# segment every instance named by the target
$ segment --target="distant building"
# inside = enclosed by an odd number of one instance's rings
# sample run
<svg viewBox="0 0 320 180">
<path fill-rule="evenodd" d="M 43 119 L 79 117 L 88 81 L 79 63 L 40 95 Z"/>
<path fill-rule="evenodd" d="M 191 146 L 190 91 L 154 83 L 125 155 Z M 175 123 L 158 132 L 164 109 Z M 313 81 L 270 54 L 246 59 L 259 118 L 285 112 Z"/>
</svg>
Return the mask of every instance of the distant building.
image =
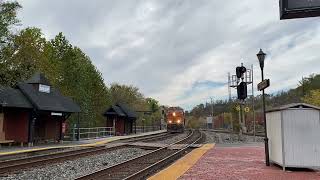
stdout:
<svg viewBox="0 0 320 180">
<path fill-rule="evenodd" d="M 69 116 L 73 113 L 80 112 L 80 107 L 69 98 L 61 95 L 57 89 L 51 86 L 50 82 L 46 79 L 44 75 L 40 73 L 37 73 L 25 82 L 18 83 L 15 88 L 5 87 L 0 87 L 0 141 L 7 140 L 12 140 L 16 142 L 26 143 L 27 142 L 31 144 L 42 141 L 58 141 L 63 139 L 64 129 L 64 124 Z"/>
<path fill-rule="evenodd" d="M 109 127 L 115 127 L 115 134 L 118 135 L 124 135 L 134 133 L 136 132 L 136 122 L 137 116 L 136 112 L 124 104 L 119 103 L 114 105 L 113 105 L 105 111 L 104 116 L 107 118 L 106 122 L 106 126 Z"/>
</svg>

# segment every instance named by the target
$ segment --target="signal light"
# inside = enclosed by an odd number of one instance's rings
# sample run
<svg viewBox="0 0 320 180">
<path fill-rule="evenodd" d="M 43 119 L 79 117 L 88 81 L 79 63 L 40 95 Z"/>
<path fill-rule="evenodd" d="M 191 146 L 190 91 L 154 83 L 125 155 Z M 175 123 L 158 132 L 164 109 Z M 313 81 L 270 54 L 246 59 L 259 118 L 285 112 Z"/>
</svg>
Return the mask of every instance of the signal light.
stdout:
<svg viewBox="0 0 320 180">
<path fill-rule="evenodd" d="M 241 82 L 237 87 L 237 91 L 238 99 L 243 100 L 245 100 L 247 97 L 247 83 L 245 82 Z"/>
<path fill-rule="evenodd" d="M 236 74 L 237 78 L 242 78 L 244 73 L 246 72 L 246 68 L 243 66 L 239 67 L 237 67 L 236 70 Z"/>
</svg>

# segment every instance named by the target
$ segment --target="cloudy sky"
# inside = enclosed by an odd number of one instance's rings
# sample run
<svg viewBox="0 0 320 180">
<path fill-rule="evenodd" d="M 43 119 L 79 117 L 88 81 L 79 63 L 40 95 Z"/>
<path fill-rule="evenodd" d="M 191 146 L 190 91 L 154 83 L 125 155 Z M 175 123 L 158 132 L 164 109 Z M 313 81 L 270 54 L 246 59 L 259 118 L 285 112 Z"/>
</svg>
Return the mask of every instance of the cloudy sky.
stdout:
<svg viewBox="0 0 320 180">
<path fill-rule="evenodd" d="M 235 73 L 235 67 L 242 62 L 248 67 L 254 65 L 255 78 L 260 80 L 260 71 L 256 55 L 260 47 L 268 54 L 265 67 L 266 78 L 270 78 L 272 85 L 267 92 L 274 93 L 294 87 L 298 84 L 298 80 L 313 73 L 319 73 L 320 68 L 320 24 L 319 18 L 314 18 L 279 21 L 279 13 L 278 0 L 148 0 L 93 0 L 89 1 L 81 0 L 19 0 L 23 7 L 18 14 L 24 27 L 33 26 L 41 28 L 46 38 L 53 38 L 58 32 L 63 32 L 73 45 L 77 46 L 87 53 L 93 62 L 102 73 L 107 86 L 114 82 L 136 85 L 145 95 L 158 99 L 162 104 L 171 105 L 179 105 L 187 109 L 197 104 L 209 101 L 209 97 L 216 99 L 224 99 L 228 97 L 227 84 L 227 72 Z"/>
</svg>

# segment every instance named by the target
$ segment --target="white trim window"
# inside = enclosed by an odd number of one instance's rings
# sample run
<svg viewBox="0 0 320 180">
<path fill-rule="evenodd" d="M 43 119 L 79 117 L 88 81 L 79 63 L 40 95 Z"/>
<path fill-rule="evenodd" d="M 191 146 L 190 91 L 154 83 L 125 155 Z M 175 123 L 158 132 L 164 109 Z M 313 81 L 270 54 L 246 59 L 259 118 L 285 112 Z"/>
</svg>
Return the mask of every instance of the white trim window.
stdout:
<svg viewBox="0 0 320 180">
<path fill-rule="evenodd" d="M 50 93 L 50 86 L 41 84 L 39 84 L 39 92 Z"/>
</svg>

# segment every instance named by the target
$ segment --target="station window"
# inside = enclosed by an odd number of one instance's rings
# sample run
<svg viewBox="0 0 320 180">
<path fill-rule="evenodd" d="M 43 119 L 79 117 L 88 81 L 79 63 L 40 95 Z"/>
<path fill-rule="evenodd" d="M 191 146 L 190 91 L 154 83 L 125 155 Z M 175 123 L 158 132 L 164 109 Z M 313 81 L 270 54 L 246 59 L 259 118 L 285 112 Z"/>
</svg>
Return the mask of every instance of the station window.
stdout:
<svg viewBox="0 0 320 180">
<path fill-rule="evenodd" d="M 39 84 L 39 92 L 50 93 L 50 86 L 41 84 Z"/>
</svg>

